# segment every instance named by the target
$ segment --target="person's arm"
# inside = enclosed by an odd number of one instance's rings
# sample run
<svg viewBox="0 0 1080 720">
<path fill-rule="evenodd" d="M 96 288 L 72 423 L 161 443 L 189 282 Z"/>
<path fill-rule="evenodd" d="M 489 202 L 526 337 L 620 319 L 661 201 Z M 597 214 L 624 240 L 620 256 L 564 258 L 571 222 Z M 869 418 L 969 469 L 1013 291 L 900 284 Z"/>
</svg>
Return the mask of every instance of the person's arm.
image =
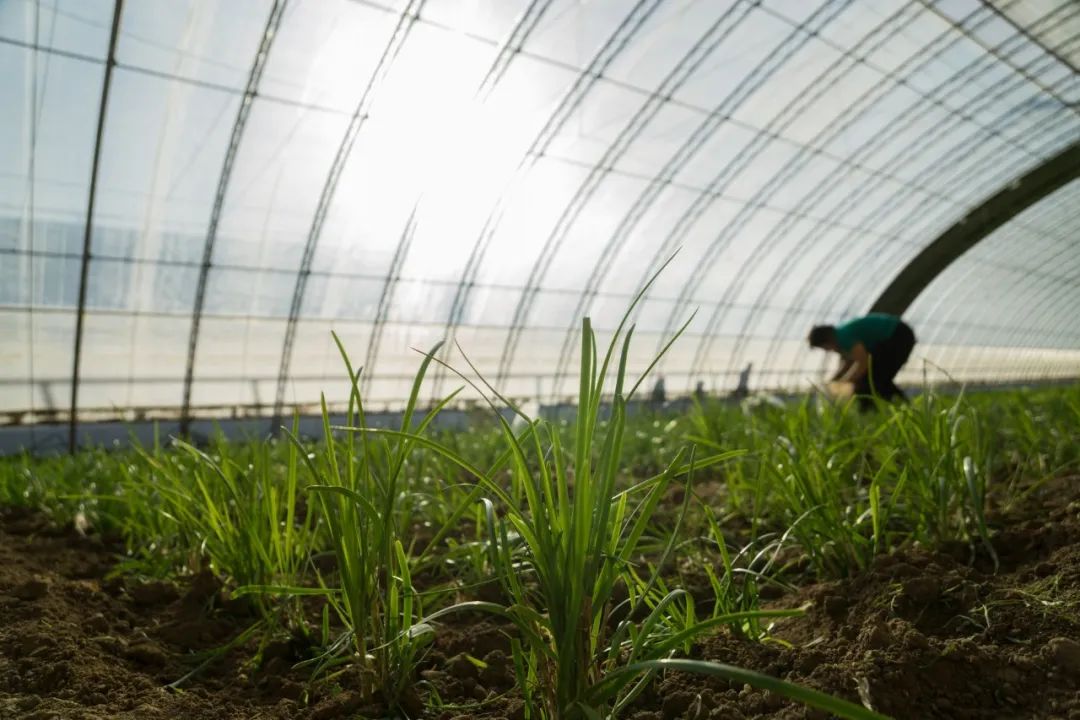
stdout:
<svg viewBox="0 0 1080 720">
<path fill-rule="evenodd" d="M 841 356 L 841 361 L 840 366 L 835 374 L 831 377 L 831 382 L 836 382 L 842 380 L 852 366 L 853 362 L 848 356 Z"/>
<path fill-rule="evenodd" d="M 869 367 L 869 355 L 865 346 L 860 341 L 854 344 L 848 360 L 849 365 L 842 379 L 848 382 L 856 382 L 866 375 Z"/>
</svg>

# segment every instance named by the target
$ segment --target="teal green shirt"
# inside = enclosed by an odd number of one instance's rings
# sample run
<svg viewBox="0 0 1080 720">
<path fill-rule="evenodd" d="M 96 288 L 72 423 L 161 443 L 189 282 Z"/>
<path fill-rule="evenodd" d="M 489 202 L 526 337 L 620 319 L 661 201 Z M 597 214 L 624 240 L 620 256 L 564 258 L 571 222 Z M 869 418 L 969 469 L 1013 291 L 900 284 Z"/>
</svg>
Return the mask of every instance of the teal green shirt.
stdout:
<svg viewBox="0 0 1080 720">
<path fill-rule="evenodd" d="M 895 316 L 879 313 L 872 313 L 866 316 L 854 319 L 836 327 L 836 334 L 837 344 L 843 353 L 849 353 L 856 343 L 862 343 L 869 353 L 877 345 L 892 336 L 900 320 Z"/>
</svg>

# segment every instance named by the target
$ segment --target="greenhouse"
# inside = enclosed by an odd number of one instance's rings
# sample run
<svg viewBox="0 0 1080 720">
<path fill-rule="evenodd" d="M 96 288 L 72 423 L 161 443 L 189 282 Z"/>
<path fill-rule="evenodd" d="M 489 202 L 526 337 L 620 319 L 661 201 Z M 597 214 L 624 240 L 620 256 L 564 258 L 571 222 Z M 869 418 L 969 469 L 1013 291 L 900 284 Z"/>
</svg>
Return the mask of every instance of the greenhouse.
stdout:
<svg viewBox="0 0 1080 720">
<path fill-rule="evenodd" d="M 0 718 L 631 718 L 1068 718 L 1080 712 L 1080 7 L 1075 0 L 0 0 L 0 566 Z"/>
</svg>

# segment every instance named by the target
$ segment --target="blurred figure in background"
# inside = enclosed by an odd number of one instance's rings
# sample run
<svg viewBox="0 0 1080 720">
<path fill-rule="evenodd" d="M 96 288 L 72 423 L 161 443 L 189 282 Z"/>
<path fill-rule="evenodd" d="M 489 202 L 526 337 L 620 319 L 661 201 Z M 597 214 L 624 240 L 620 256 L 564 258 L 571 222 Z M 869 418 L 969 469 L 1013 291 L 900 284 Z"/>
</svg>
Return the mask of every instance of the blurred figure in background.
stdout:
<svg viewBox="0 0 1080 720">
<path fill-rule="evenodd" d="M 698 381 L 695 388 L 694 393 L 694 397 L 699 403 L 705 401 L 707 394 L 705 389 L 705 385 L 704 381 Z"/>
<path fill-rule="evenodd" d="M 841 366 L 832 379 L 833 382 L 850 383 L 854 392 L 859 398 L 860 409 L 864 411 L 874 407 L 873 396 L 891 400 L 897 397 L 906 402 L 904 392 L 893 383 L 895 376 L 907 361 L 916 342 L 912 328 L 896 316 L 880 313 L 872 313 L 866 316 L 851 320 L 838 326 L 822 325 L 813 327 L 808 338 L 809 346 L 839 353 L 842 358 Z"/>
<path fill-rule="evenodd" d="M 663 406 L 666 401 L 666 390 L 664 377 L 661 374 L 657 379 L 650 394 L 650 403 L 656 410 Z"/>
<path fill-rule="evenodd" d="M 749 383 L 749 379 L 753 366 L 751 362 L 740 372 L 737 385 L 730 396 L 734 399 L 743 399 L 749 396 L 750 392 Z"/>
</svg>

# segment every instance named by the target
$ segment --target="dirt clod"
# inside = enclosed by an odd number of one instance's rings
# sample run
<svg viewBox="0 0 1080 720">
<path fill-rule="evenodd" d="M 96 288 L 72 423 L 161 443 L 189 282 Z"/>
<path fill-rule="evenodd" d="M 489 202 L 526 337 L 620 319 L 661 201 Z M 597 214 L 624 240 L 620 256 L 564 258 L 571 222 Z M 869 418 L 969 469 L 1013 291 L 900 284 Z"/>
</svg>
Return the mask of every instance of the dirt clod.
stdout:
<svg viewBox="0 0 1080 720">
<path fill-rule="evenodd" d="M 1065 637 L 1057 637 L 1050 640 L 1047 647 L 1050 656 L 1058 667 L 1064 671 L 1080 677 L 1080 642 Z"/>
<path fill-rule="evenodd" d="M 128 592 L 137 605 L 145 607 L 169 603 L 179 598 L 179 592 L 173 583 L 161 581 L 136 582 L 128 587 Z"/>
<path fill-rule="evenodd" d="M 208 570 L 202 570 L 191 578 L 188 584 L 188 588 L 182 599 L 184 605 L 191 610 L 201 609 L 217 596 L 221 589 L 221 582 Z"/>
<path fill-rule="evenodd" d="M 503 688 L 508 688 L 513 685 L 515 681 L 511 662 L 501 650 L 495 650 L 484 656 L 483 660 L 485 667 L 480 670 L 479 679 L 486 687 Z"/>
<path fill-rule="evenodd" d="M 86 622 L 86 628 L 91 631 L 97 633 L 104 633 L 109 630 L 110 624 L 108 620 L 103 613 L 99 612 L 89 617 Z"/>
<path fill-rule="evenodd" d="M 128 658 L 138 663 L 153 667 L 161 667 L 167 664 L 168 660 L 168 656 L 158 645 L 148 642 L 139 642 L 128 647 L 126 653 Z"/>
<path fill-rule="evenodd" d="M 1052 563 L 1046 562 L 1040 562 L 1035 567 L 1033 571 L 1036 576 L 1041 577 L 1048 577 L 1054 574 L 1057 570 L 1056 566 Z"/>
<path fill-rule="evenodd" d="M 460 680 L 467 679 L 471 679 L 475 680 L 479 675 L 479 668 L 463 654 L 458 654 L 451 658 L 447 663 L 446 668 L 452 677 Z"/>
<path fill-rule="evenodd" d="M 311 720 L 333 720 L 337 718 L 346 718 L 364 705 L 363 696 L 357 691 L 345 691 L 322 701 L 311 712 Z"/>
<path fill-rule="evenodd" d="M 34 711 L 24 716 L 23 715 L 23 720 L 61 720 L 61 715 L 57 712 L 49 710 L 40 710 L 38 711 Z"/>
<path fill-rule="evenodd" d="M 848 603 L 846 599 L 837 595 L 826 595 L 823 600 L 823 606 L 825 611 L 828 616 L 834 619 L 842 619 L 847 612 L 848 608 Z"/>
<path fill-rule="evenodd" d="M 664 700 L 662 706 L 662 712 L 665 720 L 673 720 L 676 718 L 686 717 L 691 707 L 695 702 L 697 697 L 693 692 L 685 691 L 680 691 L 668 695 Z"/>
<path fill-rule="evenodd" d="M 446 678 L 450 677 L 448 673 L 440 670 L 426 669 L 428 670 L 421 670 L 419 674 L 421 678 L 431 683 L 437 683 L 442 684 L 446 682 Z"/>
<path fill-rule="evenodd" d="M 262 653 L 263 661 L 266 662 L 278 658 L 288 661 L 294 659 L 295 655 L 294 643 L 290 640 L 276 640 L 267 644 Z"/>
<path fill-rule="evenodd" d="M 939 578 L 924 575 L 907 580 L 902 583 L 902 596 L 916 605 L 926 605 L 931 603 L 939 597 L 941 590 L 941 584 Z"/>
<path fill-rule="evenodd" d="M 10 594 L 14 597 L 21 600 L 28 601 L 38 600 L 43 597 L 49 592 L 50 586 L 49 582 L 41 578 L 32 578 L 16 585 L 11 589 Z"/>
<path fill-rule="evenodd" d="M 860 636 L 861 643 L 866 649 L 877 650 L 882 650 L 892 645 L 894 641 L 886 627 L 874 621 L 866 624 Z"/>
</svg>

